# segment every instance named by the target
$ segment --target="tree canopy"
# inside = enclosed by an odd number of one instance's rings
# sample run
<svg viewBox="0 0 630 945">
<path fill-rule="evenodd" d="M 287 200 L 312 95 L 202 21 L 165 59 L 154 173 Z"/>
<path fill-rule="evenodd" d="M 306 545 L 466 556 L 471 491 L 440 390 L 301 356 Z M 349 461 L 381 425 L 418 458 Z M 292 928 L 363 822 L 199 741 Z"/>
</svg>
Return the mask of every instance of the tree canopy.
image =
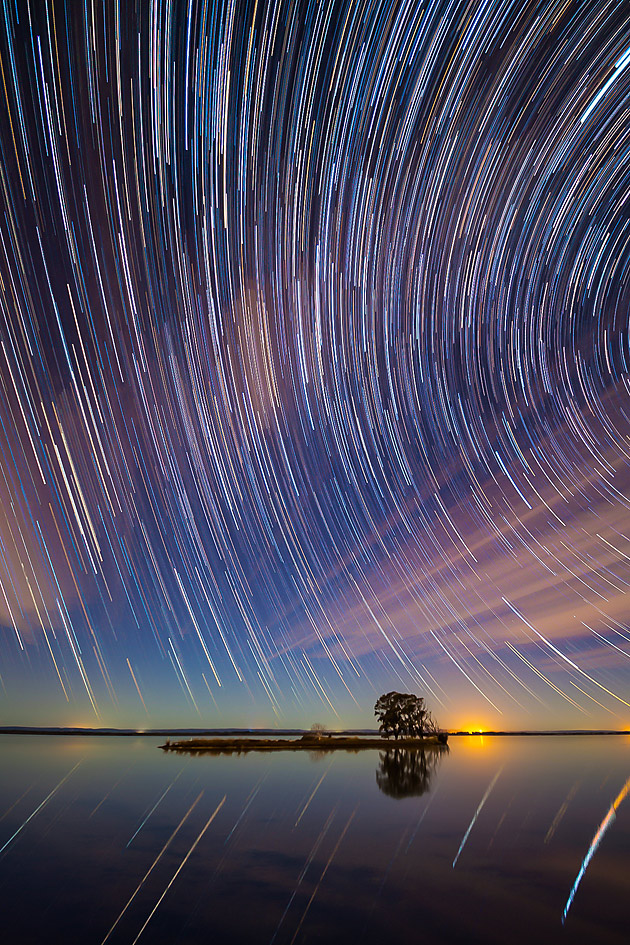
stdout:
<svg viewBox="0 0 630 945">
<path fill-rule="evenodd" d="M 426 734 L 437 734 L 438 727 L 427 708 L 424 699 L 413 694 L 403 693 L 393 691 L 380 696 L 375 705 L 374 712 L 379 722 L 379 730 L 384 737 L 422 737 Z"/>
</svg>

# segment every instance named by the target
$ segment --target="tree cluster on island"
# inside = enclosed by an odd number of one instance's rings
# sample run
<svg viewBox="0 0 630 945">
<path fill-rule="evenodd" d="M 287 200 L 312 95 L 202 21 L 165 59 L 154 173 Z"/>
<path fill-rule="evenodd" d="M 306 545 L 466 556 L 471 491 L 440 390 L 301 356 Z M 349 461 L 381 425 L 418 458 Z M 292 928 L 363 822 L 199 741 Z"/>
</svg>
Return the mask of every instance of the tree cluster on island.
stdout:
<svg viewBox="0 0 630 945">
<path fill-rule="evenodd" d="M 424 698 L 412 694 L 393 691 L 380 696 L 374 707 L 374 713 L 379 722 L 379 731 L 384 738 L 393 737 L 396 741 L 400 738 L 422 738 L 426 736 L 435 736 L 439 738 L 443 735 L 437 723 L 426 706 Z"/>
</svg>

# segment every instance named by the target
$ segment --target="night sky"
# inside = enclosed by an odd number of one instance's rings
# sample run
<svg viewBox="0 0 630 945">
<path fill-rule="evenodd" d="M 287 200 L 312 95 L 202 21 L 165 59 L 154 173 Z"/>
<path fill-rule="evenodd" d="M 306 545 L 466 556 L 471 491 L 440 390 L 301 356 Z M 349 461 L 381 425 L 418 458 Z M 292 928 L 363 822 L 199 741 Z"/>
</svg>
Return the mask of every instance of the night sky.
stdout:
<svg viewBox="0 0 630 945">
<path fill-rule="evenodd" d="M 423 694 L 442 726 L 469 728 L 621 728 L 630 725 L 630 21 L 627 4 L 616 2 L 449 2 L 113 0 L 5 0 L 0 17 L 0 722 L 8 724 L 176 726 L 373 725 L 374 698 L 391 688 Z"/>
</svg>

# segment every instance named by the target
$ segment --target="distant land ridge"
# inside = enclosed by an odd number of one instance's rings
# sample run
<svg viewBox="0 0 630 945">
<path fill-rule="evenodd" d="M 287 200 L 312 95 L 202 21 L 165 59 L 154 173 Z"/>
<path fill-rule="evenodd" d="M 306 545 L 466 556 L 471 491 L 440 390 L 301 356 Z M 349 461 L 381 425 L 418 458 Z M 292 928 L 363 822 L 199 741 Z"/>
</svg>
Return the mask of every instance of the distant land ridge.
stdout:
<svg viewBox="0 0 630 945">
<path fill-rule="evenodd" d="M 191 736 L 294 736 L 309 734 L 309 730 L 294 728 L 280 729 L 262 728 L 163 728 L 141 729 L 97 728 L 26 726 L 0 726 L 0 734 L 37 735 L 116 736 L 140 736 L 157 737 L 177 735 Z M 449 737 L 466 736 L 563 736 L 596 735 L 630 735 L 628 730 L 544 730 L 486 731 L 446 730 Z M 335 735 L 380 737 L 380 733 L 374 729 L 326 730 L 326 735 Z M 391 743 L 396 744 L 392 738 Z"/>
</svg>

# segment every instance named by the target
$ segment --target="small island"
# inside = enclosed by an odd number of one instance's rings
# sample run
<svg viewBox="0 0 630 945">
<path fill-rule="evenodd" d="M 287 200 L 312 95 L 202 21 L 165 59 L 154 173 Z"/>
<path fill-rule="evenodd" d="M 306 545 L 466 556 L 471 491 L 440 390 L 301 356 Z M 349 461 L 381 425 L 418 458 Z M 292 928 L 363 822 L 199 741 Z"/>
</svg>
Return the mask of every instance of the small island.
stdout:
<svg viewBox="0 0 630 945">
<path fill-rule="evenodd" d="M 432 746 L 446 745 L 448 737 L 446 733 L 418 738 L 403 738 L 394 742 L 385 738 L 362 736 L 348 736 L 320 735 L 307 733 L 299 738 L 293 739 L 239 738 L 228 737 L 191 739 L 173 742 L 168 741 L 159 747 L 165 751 L 188 752 L 239 753 L 251 751 L 313 750 L 317 751 L 377 749 L 388 750 L 395 748 L 421 749 Z"/>
<path fill-rule="evenodd" d="M 449 738 L 446 732 L 441 731 L 427 709 L 423 698 L 410 694 L 391 692 L 381 696 L 375 704 L 374 713 L 379 718 L 379 737 L 327 733 L 324 727 L 315 723 L 310 732 L 294 739 L 245 738 L 225 737 L 187 739 L 173 742 L 169 740 L 159 747 L 163 750 L 195 754 L 204 752 L 215 753 L 241 753 L 253 751 L 292 751 L 301 750 L 327 752 L 336 750 L 355 751 L 370 749 L 390 750 L 394 748 L 416 750 L 431 747 L 445 747 Z"/>
</svg>

